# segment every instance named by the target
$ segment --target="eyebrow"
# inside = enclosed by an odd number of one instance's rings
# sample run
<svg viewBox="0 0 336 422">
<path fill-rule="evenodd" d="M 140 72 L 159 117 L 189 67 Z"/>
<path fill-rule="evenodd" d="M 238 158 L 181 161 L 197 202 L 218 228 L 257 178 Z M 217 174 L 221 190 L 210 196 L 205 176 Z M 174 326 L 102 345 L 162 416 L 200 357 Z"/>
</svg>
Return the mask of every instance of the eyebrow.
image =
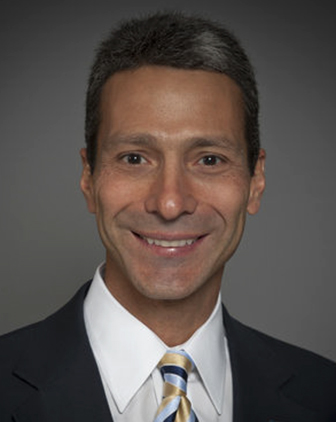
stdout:
<svg viewBox="0 0 336 422">
<path fill-rule="evenodd" d="M 136 133 L 134 134 L 116 134 L 103 139 L 102 143 L 103 147 L 109 149 L 114 147 L 118 147 L 120 145 L 127 144 L 131 144 L 137 146 L 150 147 L 154 147 L 157 143 L 156 137 L 146 133 Z"/>
<path fill-rule="evenodd" d="M 103 147 L 109 149 L 123 145 L 132 145 L 140 147 L 146 147 L 153 148 L 158 146 L 158 139 L 157 137 L 147 133 L 136 133 L 132 134 L 115 134 L 103 140 Z M 187 149 L 191 150 L 193 149 L 215 147 L 227 149 L 239 154 L 244 154 L 244 149 L 241 144 L 226 137 L 220 136 L 210 136 L 195 137 L 185 138 Z"/>
<path fill-rule="evenodd" d="M 214 137 L 210 136 L 208 137 L 194 137 L 189 140 L 191 149 L 192 148 L 199 148 L 216 147 L 230 149 L 234 150 L 239 151 L 241 150 L 241 146 L 238 143 L 231 140 L 225 137 Z"/>
</svg>

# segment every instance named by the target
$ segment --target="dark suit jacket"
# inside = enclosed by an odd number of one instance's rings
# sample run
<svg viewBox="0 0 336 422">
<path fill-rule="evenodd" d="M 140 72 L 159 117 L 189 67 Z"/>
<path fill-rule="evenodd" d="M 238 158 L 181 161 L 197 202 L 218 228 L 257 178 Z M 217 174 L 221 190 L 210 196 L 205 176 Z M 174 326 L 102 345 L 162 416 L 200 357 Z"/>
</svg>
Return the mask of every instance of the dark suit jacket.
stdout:
<svg viewBox="0 0 336 422">
<path fill-rule="evenodd" d="M 87 337 L 83 317 L 83 302 L 89 285 L 87 283 L 66 306 L 55 314 L 43 321 L 6 335 L 0 338 L 0 422 L 112 422 L 100 377 Z M 336 422 L 336 365 L 327 360 L 269 337 L 247 327 L 230 317 L 224 308 L 224 319 L 232 363 L 234 404 L 234 422 Z"/>
</svg>

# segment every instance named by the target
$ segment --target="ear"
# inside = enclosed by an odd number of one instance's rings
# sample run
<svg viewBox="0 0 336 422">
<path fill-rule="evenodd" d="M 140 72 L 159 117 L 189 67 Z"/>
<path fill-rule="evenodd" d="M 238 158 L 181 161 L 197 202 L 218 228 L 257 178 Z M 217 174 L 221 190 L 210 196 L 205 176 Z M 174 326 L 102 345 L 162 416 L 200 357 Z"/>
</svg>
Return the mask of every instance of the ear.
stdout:
<svg viewBox="0 0 336 422">
<path fill-rule="evenodd" d="M 265 187 L 265 164 L 266 154 L 264 149 L 260 149 L 259 156 L 256 164 L 254 173 L 251 180 L 250 187 L 250 192 L 249 199 L 247 207 L 247 211 L 251 216 L 257 213 L 260 207 L 261 200 Z"/>
<path fill-rule="evenodd" d="M 82 173 L 80 181 L 80 186 L 85 198 L 89 212 L 94 213 L 96 212 L 96 206 L 95 201 L 93 181 L 93 177 L 91 172 L 91 168 L 88 162 L 87 156 L 87 152 L 86 148 L 82 148 L 80 151 L 82 162 L 83 170 L 82 168 Z"/>
</svg>

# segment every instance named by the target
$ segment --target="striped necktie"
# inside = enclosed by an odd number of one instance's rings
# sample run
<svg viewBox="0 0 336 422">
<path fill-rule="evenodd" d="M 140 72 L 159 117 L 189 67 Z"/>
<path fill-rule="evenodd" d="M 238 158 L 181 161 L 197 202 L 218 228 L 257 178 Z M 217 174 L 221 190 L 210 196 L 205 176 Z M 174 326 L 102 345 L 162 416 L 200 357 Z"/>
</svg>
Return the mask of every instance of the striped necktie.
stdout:
<svg viewBox="0 0 336 422">
<path fill-rule="evenodd" d="M 194 412 L 191 408 L 191 404 L 186 395 L 187 393 L 187 385 L 188 373 L 193 369 L 194 365 L 192 358 L 184 351 L 171 352 L 167 352 L 163 357 L 158 365 L 162 374 L 164 382 L 163 393 L 163 399 L 156 415 L 154 422 L 199 422 Z"/>
</svg>

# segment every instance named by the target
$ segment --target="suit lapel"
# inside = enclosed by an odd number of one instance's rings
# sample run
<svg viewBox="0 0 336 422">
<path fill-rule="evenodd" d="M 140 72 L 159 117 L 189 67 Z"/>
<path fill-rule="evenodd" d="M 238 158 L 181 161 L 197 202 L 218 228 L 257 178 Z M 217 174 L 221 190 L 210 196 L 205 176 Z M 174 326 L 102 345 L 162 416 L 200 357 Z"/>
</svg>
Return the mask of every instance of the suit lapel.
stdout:
<svg viewBox="0 0 336 422">
<path fill-rule="evenodd" d="M 87 338 L 83 316 L 83 303 L 89 284 L 86 284 L 65 307 L 44 321 L 33 326 L 26 332 L 27 340 L 22 355 L 13 372 L 16 382 L 20 384 L 20 404 L 12 415 L 16 422 L 71 422 L 75 421 L 88 422 L 113 422 L 110 413 L 98 369 Z M 224 323 L 227 334 L 233 378 L 233 422 L 316 422 L 319 418 L 316 412 L 310 410 L 304 405 L 301 393 L 304 378 L 294 374 L 290 359 L 286 359 L 272 347 L 267 337 L 243 325 L 231 318 L 224 308 Z"/>
<path fill-rule="evenodd" d="M 247 327 L 230 317 L 224 307 L 224 323 L 228 340 L 233 379 L 233 422 L 316 422 L 316 413 L 286 396 L 287 385 L 295 385 L 296 377 L 290 361 L 274 351 L 267 340 L 267 337 Z"/>
<path fill-rule="evenodd" d="M 86 333 L 83 316 L 83 303 L 88 286 L 86 284 L 64 308 L 43 322 L 32 327 L 29 333 L 29 343 L 14 371 L 14 375 L 22 384 L 21 388 L 26 390 L 26 398 L 14 413 L 14 420 L 21 422 L 29 421 L 40 422 L 68 422 L 79 421 L 112 422 L 112 420 L 98 370 L 89 343 Z"/>
</svg>

